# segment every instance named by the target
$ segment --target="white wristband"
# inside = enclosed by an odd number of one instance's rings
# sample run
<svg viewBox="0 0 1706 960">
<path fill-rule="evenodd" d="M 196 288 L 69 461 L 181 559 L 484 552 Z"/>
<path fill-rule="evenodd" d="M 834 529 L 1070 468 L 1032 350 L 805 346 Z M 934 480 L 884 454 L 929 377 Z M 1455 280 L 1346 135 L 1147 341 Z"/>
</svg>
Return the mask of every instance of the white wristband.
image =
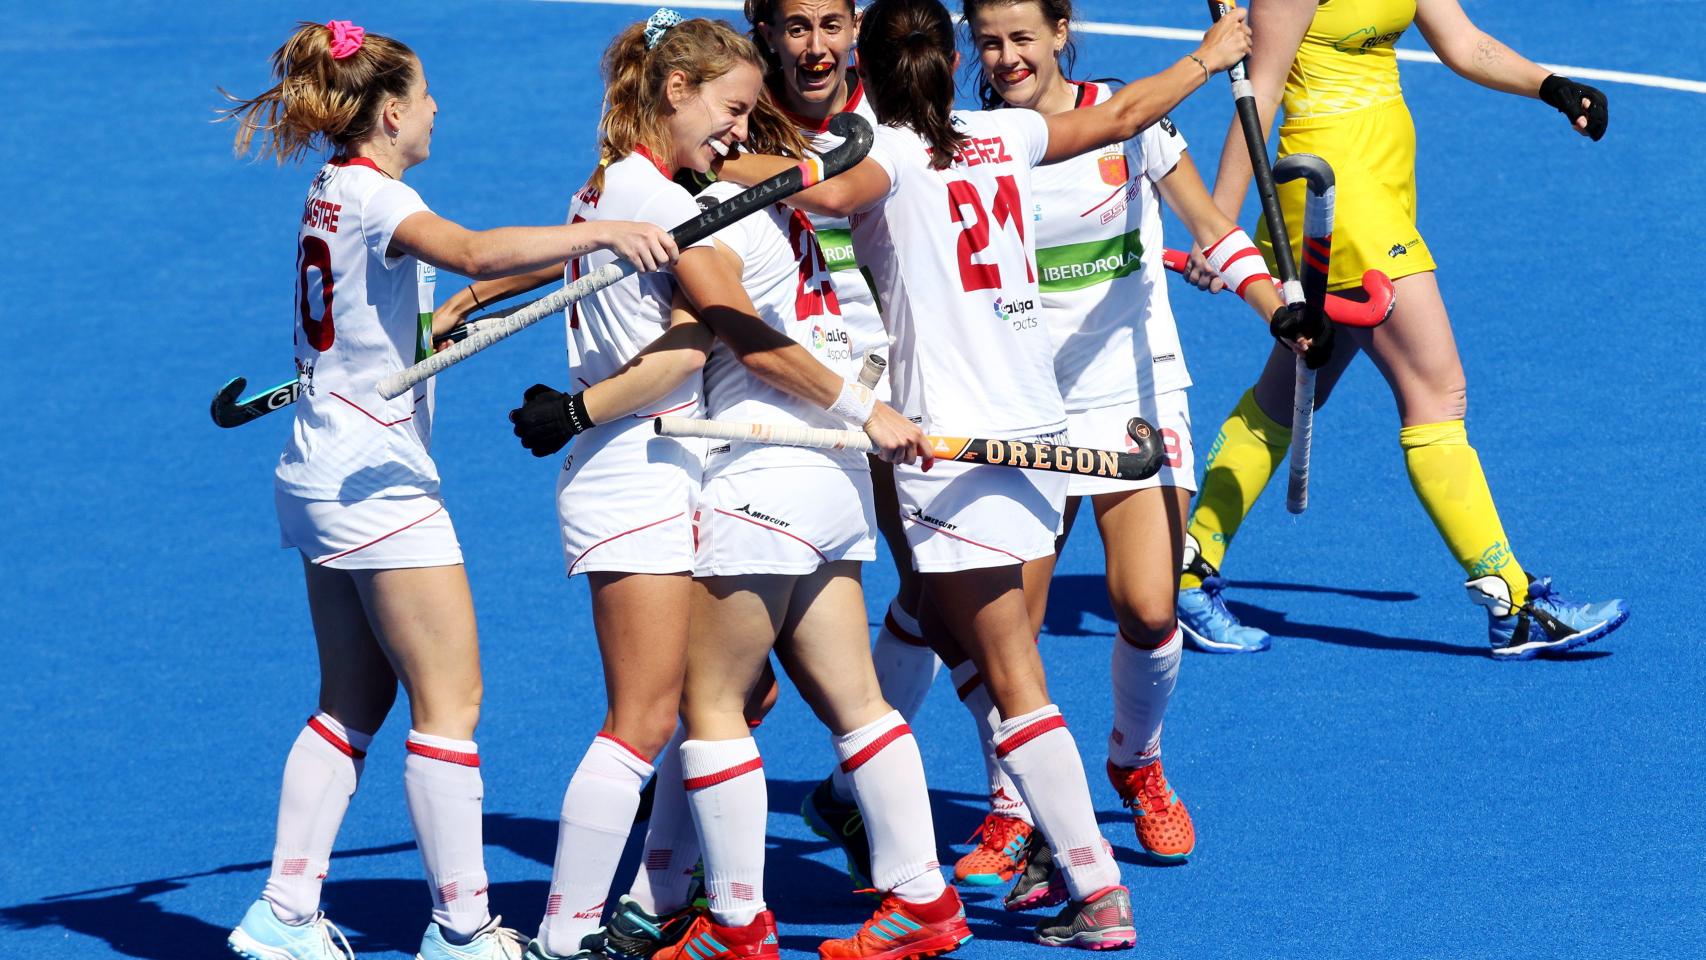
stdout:
<svg viewBox="0 0 1706 960">
<path fill-rule="evenodd" d="M 1236 226 L 1232 231 L 1204 251 L 1206 261 L 1221 277 L 1225 284 L 1239 296 L 1244 298 L 1249 285 L 1258 280 L 1272 281 L 1266 265 L 1259 252 L 1245 231 Z"/>
<path fill-rule="evenodd" d="M 856 427 L 862 428 L 872 417 L 877 402 L 873 391 L 863 385 L 850 381 L 845 381 L 839 395 L 833 404 L 828 407 L 828 412 L 847 421 Z"/>
</svg>

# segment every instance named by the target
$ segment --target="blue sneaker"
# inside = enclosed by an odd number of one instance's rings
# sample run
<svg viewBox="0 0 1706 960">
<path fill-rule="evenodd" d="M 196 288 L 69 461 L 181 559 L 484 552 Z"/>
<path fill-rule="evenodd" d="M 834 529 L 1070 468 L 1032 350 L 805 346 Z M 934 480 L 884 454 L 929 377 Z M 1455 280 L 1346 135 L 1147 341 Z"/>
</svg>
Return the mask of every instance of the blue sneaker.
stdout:
<svg viewBox="0 0 1706 960">
<path fill-rule="evenodd" d="M 250 960 L 354 960 L 353 950 L 340 930 L 318 913 L 302 924 L 288 924 L 277 917 L 268 901 L 260 899 L 250 906 L 238 926 L 228 936 L 228 945 L 233 952 Z"/>
<path fill-rule="evenodd" d="M 1202 582 L 1201 588 L 1179 590 L 1176 608 L 1178 619 L 1186 640 L 1192 648 L 1201 652 L 1222 654 L 1262 652 L 1270 647 L 1270 637 L 1265 631 L 1241 624 L 1222 598 L 1226 583 L 1215 568 L 1201 557 L 1197 540 L 1186 534 L 1184 571 L 1199 577 Z"/>
<path fill-rule="evenodd" d="M 528 941 L 517 930 L 501 927 L 501 917 L 494 917 L 464 944 L 456 944 L 448 941 L 437 923 L 429 923 L 415 960 L 521 960 Z"/>
<path fill-rule="evenodd" d="M 690 906 L 670 914 L 651 914 L 628 895 L 623 895 L 608 925 L 582 940 L 582 946 L 597 956 L 611 960 L 647 960 L 662 949 L 673 945 L 683 938 L 694 917 L 694 909 Z M 688 900 L 690 905 L 693 897 L 690 893 Z"/>
<path fill-rule="evenodd" d="M 1496 660 L 1529 660 L 1542 653 L 1571 650 L 1602 638 L 1624 623 L 1629 614 L 1627 603 L 1619 598 L 1594 604 L 1571 602 L 1552 590 L 1550 577 L 1530 580 L 1528 599 L 1522 606 L 1513 608 L 1508 584 L 1495 574 L 1467 581 L 1466 588 L 1472 601 L 1488 609 L 1491 653 Z"/>
</svg>

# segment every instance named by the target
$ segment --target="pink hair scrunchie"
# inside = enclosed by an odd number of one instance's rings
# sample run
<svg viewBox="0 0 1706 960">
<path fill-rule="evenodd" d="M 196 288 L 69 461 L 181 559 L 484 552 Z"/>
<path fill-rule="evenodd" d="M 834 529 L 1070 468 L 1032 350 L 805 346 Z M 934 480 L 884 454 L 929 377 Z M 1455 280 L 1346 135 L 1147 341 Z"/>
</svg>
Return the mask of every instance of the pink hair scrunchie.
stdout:
<svg viewBox="0 0 1706 960">
<path fill-rule="evenodd" d="M 325 25 L 331 34 L 330 51 L 333 60 L 341 60 L 353 55 L 362 47 L 365 36 L 365 29 L 347 20 L 332 20 Z"/>
</svg>

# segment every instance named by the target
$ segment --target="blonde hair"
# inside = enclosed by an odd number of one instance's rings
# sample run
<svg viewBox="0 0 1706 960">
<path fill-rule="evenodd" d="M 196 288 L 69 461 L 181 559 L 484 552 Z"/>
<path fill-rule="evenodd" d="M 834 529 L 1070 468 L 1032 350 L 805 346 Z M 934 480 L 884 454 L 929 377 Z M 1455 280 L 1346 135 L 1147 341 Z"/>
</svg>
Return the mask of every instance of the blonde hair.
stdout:
<svg viewBox="0 0 1706 960">
<path fill-rule="evenodd" d="M 418 61 L 408 46 L 379 34 L 367 33 L 356 52 L 336 61 L 331 55 L 331 31 L 327 25 L 303 21 L 271 58 L 275 86 L 252 98 L 240 98 L 219 90 L 233 105 L 220 111 L 219 121 L 238 121 L 233 150 L 239 157 L 249 153 L 257 131 L 266 137 L 258 156 L 275 156 L 280 164 L 329 145 L 340 150 L 371 135 L 378 123 L 386 99 L 406 99 L 418 72 Z"/>
<path fill-rule="evenodd" d="M 665 88 L 670 75 L 679 71 L 693 89 L 718 79 L 745 62 L 764 72 L 766 65 L 756 45 L 723 21 L 695 17 L 670 26 L 655 45 L 648 49 L 645 23 L 631 24 L 613 40 L 602 59 L 607 86 L 600 125 L 599 166 L 588 180 L 591 189 L 602 190 L 604 167 L 626 157 L 641 145 L 661 156 L 667 152 L 668 144 L 663 122 L 666 99 Z M 753 139 L 771 149 L 803 155 L 807 148 L 797 129 L 767 96 L 760 96 L 748 121 Z"/>
</svg>

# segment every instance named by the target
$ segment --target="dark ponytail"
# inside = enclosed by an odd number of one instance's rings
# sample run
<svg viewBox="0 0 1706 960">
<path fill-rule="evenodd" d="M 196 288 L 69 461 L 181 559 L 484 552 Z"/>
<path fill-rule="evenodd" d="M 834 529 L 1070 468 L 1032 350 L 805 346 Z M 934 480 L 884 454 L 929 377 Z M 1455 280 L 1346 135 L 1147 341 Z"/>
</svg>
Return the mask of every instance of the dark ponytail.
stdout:
<svg viewBox="0 0 1706 960">
<path fill-rule="evenodd" d="M 950 116 L 955 97 L 954 65 L 955 43 L 951 15 L 939 0 L 876 0 L 862 14 L 858 40 L 859 65 L 876 115 L 884 125 L 909 128 L 930 144 L 934 169 L 946 169 L 964 146 L 965 138 L 954 128 Z"/>
<path fill-rule="evenodd" d="M 1039 7 L 1045 22 L 1051 27 L 1063 21 L 1069 24 L 1073 17 L 1072 0 L 962 0 L 962 17 L 975 49 L 977 37 L 973 31 L 974 20 L 982 10 L 997 6 L 1013 6 L 1023 3 L 1034 3 Z M 996 109 L 1006 105 L 1004 99 L 998 94 L 981 68 L 975 67 L 977 79 L 977 90 L 979 101 L 984 109 Z M 1069 31 L 1067 41 L 1056 59 L 1063 77 L 1070 79 L 1075 65 L 1076 53 L 1075 46 Z"/>
</svg>

